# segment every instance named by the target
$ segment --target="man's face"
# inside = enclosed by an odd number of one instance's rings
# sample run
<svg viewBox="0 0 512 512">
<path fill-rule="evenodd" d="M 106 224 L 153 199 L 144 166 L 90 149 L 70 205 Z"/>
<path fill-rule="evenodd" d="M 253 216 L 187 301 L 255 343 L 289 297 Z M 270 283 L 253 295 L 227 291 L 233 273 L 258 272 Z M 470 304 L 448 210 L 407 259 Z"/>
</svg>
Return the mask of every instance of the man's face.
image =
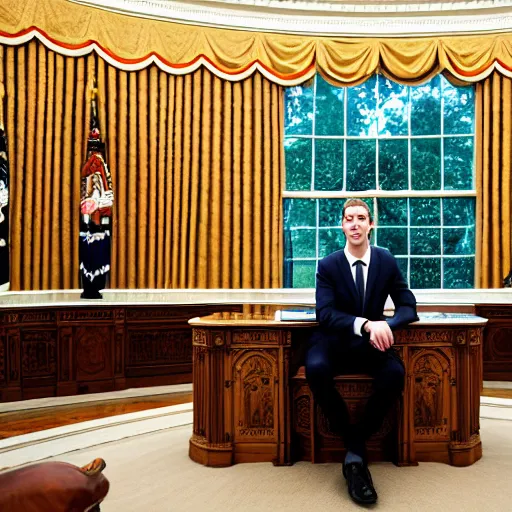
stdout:
<svg viewBox="0 0 512 512">
<path fill-rule="evenodd" d="M 368 243 L 368 234 L 373 226 L 373 222 L 370 222 L 369 215 L 366 209 L 362 206 L 351 206 L 347 208 L 346 207 L 344 216 L 342 220 L 342 228 L 349 245 L 358 246 Z"/>
</svg>

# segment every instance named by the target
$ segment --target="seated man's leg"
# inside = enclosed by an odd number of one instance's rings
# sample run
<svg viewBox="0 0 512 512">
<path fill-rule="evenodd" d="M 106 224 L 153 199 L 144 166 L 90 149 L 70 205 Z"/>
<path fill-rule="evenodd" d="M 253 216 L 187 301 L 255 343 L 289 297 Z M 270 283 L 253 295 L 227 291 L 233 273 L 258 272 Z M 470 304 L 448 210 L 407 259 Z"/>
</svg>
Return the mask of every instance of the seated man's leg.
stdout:
<svg viewBox="0 0 512 512">
<path fill-rule="evenodd" d="M 370 365 L 367 371 L 374 377 L 374 391 L 367 403 L 361 423 L 357 430 L 363 436 L 365 441 L 373 434 L 377 432 L 381 426 L 386 415 L 395 402 L 399 397 L 404 389 L 405 373 L 404 367 L 398 356 L 392 352 L 392 349 L 384 353 L 380 352 L 373 354 L 369 361 Z M 372 346 L 371 350 L 377 352 Z"/>
<path fill-rule="evenodd" d="M 345 402 L 336 389 L 334 378 L 337 374 L 336 369 L 337 369 L 336 352 L 333 348 L 331 338 L 326 336 L 319 339 L 309 350 L 306 356 L 306 362 L 305 367 L 307 380 L 315 401 L 320 407 L 329 424 L 332 431 L 345 438 L 349 431 L 349 413 Z"/>
</svg>

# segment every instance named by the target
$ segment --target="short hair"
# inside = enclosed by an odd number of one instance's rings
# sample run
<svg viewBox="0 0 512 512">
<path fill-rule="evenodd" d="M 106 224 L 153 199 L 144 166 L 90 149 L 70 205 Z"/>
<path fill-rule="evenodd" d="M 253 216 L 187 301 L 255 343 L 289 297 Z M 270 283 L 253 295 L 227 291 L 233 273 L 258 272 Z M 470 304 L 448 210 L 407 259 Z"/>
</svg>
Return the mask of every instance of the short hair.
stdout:
<svg viewBox="0 0 512 512">
<path fill-rule="evenodd" d="M 346 200 L 343 206 L 342 215 L 342 223 L 345 215 L 345 210 L 349 207 L 361 206 L 365 208 L 368 213 L 370 223 L 373 223 L 372 214 L 369 207 L 367 203 L 361 199 L 355 198 L 351 198 Z"/>
</svg>

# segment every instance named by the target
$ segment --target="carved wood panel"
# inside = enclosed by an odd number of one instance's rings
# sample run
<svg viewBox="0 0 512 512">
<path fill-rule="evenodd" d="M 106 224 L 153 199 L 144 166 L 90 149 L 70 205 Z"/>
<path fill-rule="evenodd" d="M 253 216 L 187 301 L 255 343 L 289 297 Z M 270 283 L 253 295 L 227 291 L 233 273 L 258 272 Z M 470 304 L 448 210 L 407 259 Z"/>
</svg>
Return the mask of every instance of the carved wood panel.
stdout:
<svg viewBox="0 0 512 512">
<path fill-rule="evenodd" d="M 20 367 L 20 332 L 19 328 L 8 328 L 6 331 L 6 341 L 8 353 L 8 380 L 11 385 L 19 385 L 21 376 Z"/>
<path fill-rule="evenodd" d="M 40 377 L 44 376 L 57 378 L 57 330 L 32 330 L 24 329 L 21 331 L 22 361 L 22 377 L 27 378 Z"/>
<path fill-rule="evenodd" d="M 79 381 L 87 381 L 113 378 L 112 349 L 113 328 L 109 326 L 88 326 L 86 327 L 74 327 L 74 333 L 76 368 L 76 379 Z"/>
<path fill-rule="evenodd" d="M 505 305 L 477 305 L 476 310 L 476 314 L 488 319 L 488 323 L 484 331 L 483 348 L 483 376 L 484 380 L 499 380 L 512 381 L 512 307 Z"/>
<path fill-rule="evenodd" d="M 411 349 L 409 369 L 409 390 L 413 403 L 413 433 L 415 439 L 425 441 L 433 440 L 437 441 L 450 439 L 452 423 L 451 414 L 451 393 L 452 385 L 455 385 L 455 373 L 452 349 Z"/>
<path fill-rule="evenodd" d="M 278 383 L 277 350 L 261 350 L 257 351 L 245 350 L 238 353 L 234 351 L 233 356 L 232 376 L 234 383 L 234 423 L 235 427 L 234 436 L 235 442 L 276 442 L 278 437 Z"/>
<path fill-rule="evenodd" d="M 137 329 L 131 326 L 128 331 L 128 351 L 127 366 L 166 365 L 176 363 L 190 363 L 192 359 L 192 346 L 191 333 L 189 328 L 185 328 L 169 330 L 168 328 Z"/>
<path fill-rule="evenodd" d="M 5 342 L 5 336 L 3 331 L 0 331 L 0 384 L 5 383 L 6 379 L 6 360 L 5 353 L 6 355 Z"/>
</svg>

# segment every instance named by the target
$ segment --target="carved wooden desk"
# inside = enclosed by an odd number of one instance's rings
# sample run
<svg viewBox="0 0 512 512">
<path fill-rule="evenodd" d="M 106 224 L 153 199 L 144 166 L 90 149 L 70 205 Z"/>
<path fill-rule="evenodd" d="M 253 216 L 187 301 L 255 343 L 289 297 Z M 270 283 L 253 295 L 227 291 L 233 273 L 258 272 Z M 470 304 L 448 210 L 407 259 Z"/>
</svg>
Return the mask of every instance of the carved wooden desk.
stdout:
<svg viewBox="0 0 512 512">
<path fill-rule="evenodd" d="M 271 461 L 279 466 L 297 461 L 294 445 L 297 435 L 295 400 L 308 400 L 307 391 L 301 394 L 293 390 L 291 363 L 296 346 L 291 340 L 298 334 L 312 327 L 311 323 L 277 321 L 261 319 L 245 319 L 242 313 L 221 313 L 188 321 L 193 326 L 193 362 L 194 422 L 189 454 L 194 461 L 211 466 L 228 466 L 238 462 L 254 462 Z M 457 466 L 468 466 L 483 455 L 479 433 L 479 412 L 482 381 L 482 332 L 487 320 L 473 315 L 437 313 L 422 313 L 420 320 L 395 334 L 395 347 L 404 362 L 406 370 L 406 384 L 398 420 L 397 464 L 413 465 L 420 461 L 444 462 Z M 302 423 L 316 423 L 308 416 Z M 312 406 L 311 417 L 317 414 Z"/>
</svg>

